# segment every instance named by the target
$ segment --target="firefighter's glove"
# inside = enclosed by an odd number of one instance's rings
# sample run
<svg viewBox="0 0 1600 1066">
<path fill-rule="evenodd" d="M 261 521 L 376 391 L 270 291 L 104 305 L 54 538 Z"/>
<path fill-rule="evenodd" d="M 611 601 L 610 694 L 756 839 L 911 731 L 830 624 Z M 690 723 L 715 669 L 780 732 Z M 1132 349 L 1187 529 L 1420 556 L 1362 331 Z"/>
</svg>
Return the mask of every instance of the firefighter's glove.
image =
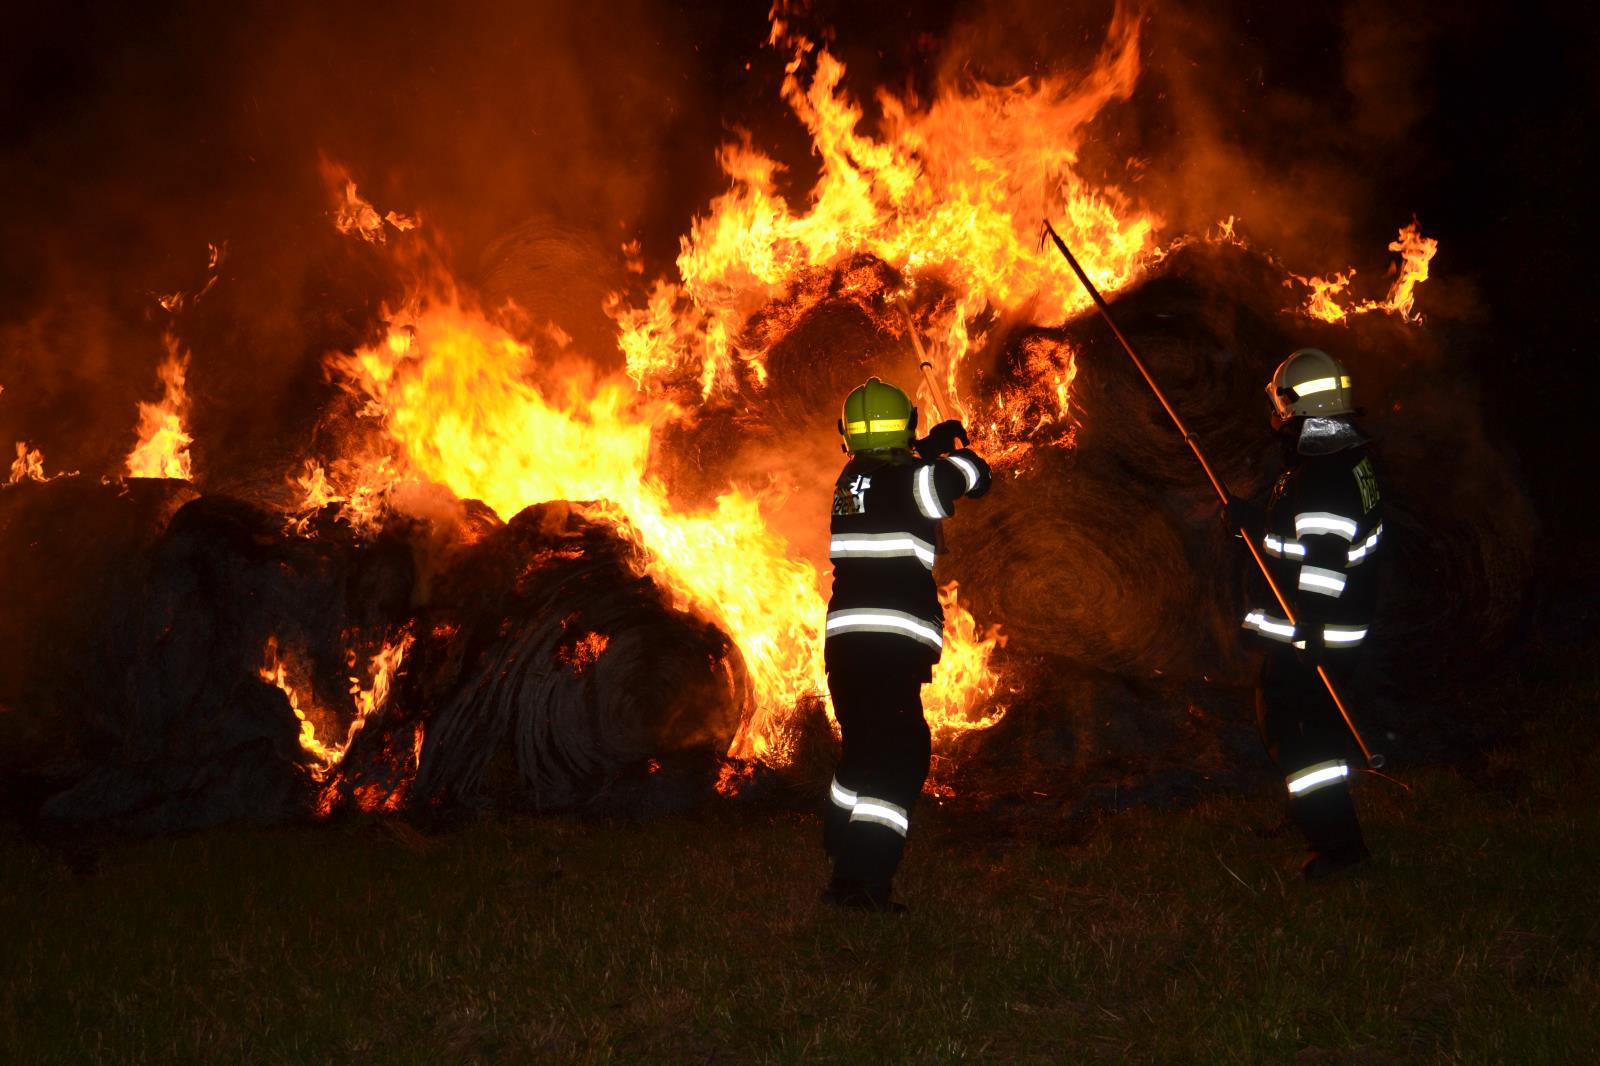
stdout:
<svg viewBox="0 0 1600 1066">
<path fill-rule="evenodd" d="M 957 450 L 957 440 L 963 446 L 969 443 L 968 434 L 961 422 L 952 419 L 941 422 L 932 427 L 926 436 L 914 442 L 913 446 L 918 455 L 925 460 L 933 460 Z"/>
<path fill-rule="evenodd" d="M 1229 534 L 1246 538 L 1254 541 L 1259 539 L 1259 531 L 1264 524 L 1264 513 L 1249 501 L 1229 493 L 1226 502 L 1222 508 L 1222 521 L 1225 529 Z"/>
</svg>

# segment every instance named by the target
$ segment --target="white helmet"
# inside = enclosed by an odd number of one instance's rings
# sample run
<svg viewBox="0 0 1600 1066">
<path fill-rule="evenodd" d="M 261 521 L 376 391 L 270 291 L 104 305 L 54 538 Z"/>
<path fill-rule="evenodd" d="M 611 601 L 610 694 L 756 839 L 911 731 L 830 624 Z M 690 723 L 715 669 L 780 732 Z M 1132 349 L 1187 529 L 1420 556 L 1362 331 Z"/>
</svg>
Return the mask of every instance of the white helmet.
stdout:
<svg viewBox="0 0 1600 1066">
<path fill-rule="evenodd" d="M 1342 364 L 1324 351 L 1314 348 L 1303 348 L 1295 351 L 1277 367 L 1266 389 L 1278 419 L 1283 422 L 1295 417 L 1331 417 L 1355 413 L 1351 378 Z"/>
</svg>

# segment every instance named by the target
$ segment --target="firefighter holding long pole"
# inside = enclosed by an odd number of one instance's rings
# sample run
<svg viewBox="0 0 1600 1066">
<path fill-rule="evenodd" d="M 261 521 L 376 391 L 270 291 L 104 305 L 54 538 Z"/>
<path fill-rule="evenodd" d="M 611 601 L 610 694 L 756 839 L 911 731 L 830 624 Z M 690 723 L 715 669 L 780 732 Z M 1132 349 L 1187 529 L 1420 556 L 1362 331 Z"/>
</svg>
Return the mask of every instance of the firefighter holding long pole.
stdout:
<svg viewBox="0 0 1600 1066">
<path fill-rule="evenodd" d="M 1355 425 L 1351 375 L 1338 361 L 1319 349 L 1298 349 L 1277 367 L 1267 387 L 1273 425 L 1284 447 L 1285 467 L 1262 514 L 1230 494 L 1112 316 L 1108 306 L 1048 220 L 1044 228 L 1092 298 L 1095 305 L 1195 455 L 1223 505 L 1227 526 L 1245 542 L 1276 603 L 1249 610 L 1242 625 L 1265 641 L 1267 650 L 1257 691 L 1257 718 L 1265 744 L 1284 775 L 1290 818 L 1305 836 L 1310 851 L 1302 871 L 1308 880 L 1321 880 L 1369 858 L 1349 790 L 1350 767 L 1342 756 L 1347 733 L 1372 770 L 1383 766 L 1383 756 L 1372 753 L 1353 721 L 1333 677 L 1350 675 L 1366 639 L 1377 590 L 1374 560 L 1383 536 L 1381 497 L 1365 437 Z"/>
<path fill-rule="evenodd" d="M 915 327 L 907 317 L 931 401 L 941 420 L 917 440 L 917 411 L 906 392 L 874 376 L 846 396 L 838 428 L 848 460 L 835 485 L 829 530 L 833 585 L 826 622 L 825 659 L 829 689 L 841 733 L 841 753 L 824 814 L 824 846 L 833 862 L 832 877 L 821 898 L 836 907 L 890 913 L 906 910 L 892 895 L 892 886 L 929 767 L 932 741 L 919 695 L 943 649 L 943 614 L 933 574 L 943 520 L 952 516 L 958 500 L 982 498 L 992 483 L 988 464 L 968 446 L 968 434 L 939 392 Z"/>
</svg>

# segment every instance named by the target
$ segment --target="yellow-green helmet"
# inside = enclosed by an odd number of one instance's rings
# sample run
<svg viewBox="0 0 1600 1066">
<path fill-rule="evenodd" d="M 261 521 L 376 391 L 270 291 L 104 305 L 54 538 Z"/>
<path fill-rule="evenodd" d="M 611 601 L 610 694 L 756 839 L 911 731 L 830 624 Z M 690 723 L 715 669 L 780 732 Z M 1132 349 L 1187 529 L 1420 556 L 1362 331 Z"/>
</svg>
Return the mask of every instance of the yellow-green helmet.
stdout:
<svg viewBox="0 0 1600 1066">
<path fill-rule="evenodd" d="M 845 450 L 852 454 L 871 451 L 909 449 L 915 428 L 916 412 L 907 394 L 895 386 L 873 377 L 851 392 L 845 400 L 839 428 L 845 442 Z"/>
<path fill-rule="evenodd" d="M 1340 362 L 1322 350 L 1314 348 L 1303 348 L 1295 351 L 1277 367 L 1266 389 L 1278 419 L 1282 421 L 1301 416 L 1326 417 L 1350 414 L 1355 411 L 1352 382 L 1348 372 Z"/>
</svg>

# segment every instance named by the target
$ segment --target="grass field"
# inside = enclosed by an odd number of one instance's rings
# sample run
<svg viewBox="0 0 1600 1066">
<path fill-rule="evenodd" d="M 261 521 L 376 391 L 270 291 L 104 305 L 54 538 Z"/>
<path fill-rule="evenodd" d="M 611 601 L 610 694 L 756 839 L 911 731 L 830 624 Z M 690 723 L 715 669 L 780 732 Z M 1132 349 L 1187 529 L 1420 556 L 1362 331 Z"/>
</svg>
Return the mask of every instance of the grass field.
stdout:
<svg viewBox="0 0 1600 1066">
<path fill-rule="evenodd" d="M 985 815 L 928 807 L 898 883 L 913 912 L 902 918 L 837 913 L 816 903 L 824 872 L 813 820 L 797 814 L 727 811 L 638 822 L 496 819 L 430 837 L 381 821 L 271 830 L 231 830 L 116 846 L 86 878 L 8 829 L 0 839 L 0 1058 L 7 1062 L 151 1061 L 156 1062 L 902 1061 L 1583 1062 L 1600 1056 L 1600 854 L 1593 687 L 1564 686 L 1565 711 L 1526 742 L 1465 769 L 1409 773 L 1412 796 L 1379 782 L 1357 793 L 1378 858 L 1362 876 L 1314 888 L 1295 877 L 1297 842 L 1255 832 L 1280 814 L 1273 795 L 1214 798 L 1190 809 L 1110 813 L 1070 834 L 1045 826 L 998 835 Z"/>
</svg>

